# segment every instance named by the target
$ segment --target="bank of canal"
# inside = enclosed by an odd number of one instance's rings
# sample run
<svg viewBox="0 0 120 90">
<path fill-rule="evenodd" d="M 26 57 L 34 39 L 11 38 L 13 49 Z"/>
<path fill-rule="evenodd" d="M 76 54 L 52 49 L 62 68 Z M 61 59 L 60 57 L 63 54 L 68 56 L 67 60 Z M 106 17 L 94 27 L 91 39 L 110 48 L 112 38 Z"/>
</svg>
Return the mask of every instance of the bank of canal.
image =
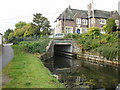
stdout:
<svg viewBox="0 0 120 90">
<path fill-rule="evenodd" d="M 6 66 L 2 72 L 2 74 L 6 75 L 7 76 L 9 80 L 6 82 L 2 84 L 5 84 L 1 87 L 4 89 L 7 88 L 11 88 L 11 89 L 12 90 L 12 88 L 20 88 L 20 89 L 21 90 L 21 88 L 61 88 L 65 88 L 64 85 L 59 82 L 51 73 L 43 64 L 43 62 L 33 54 L 31 54 L 25 51 L 25 47 L 21 45 L 13 45 L 12 47 L 14 50 L 14 57 L 12 61 Z M 6 79 L 4 75 L 3 80 Z"/>
<path fill-rule="evenodd" d="M 69 59 L 67 56 L 67 59 L 64 55 L 56 54 L 55 53 L 54 57 L 53 57 L 48 60 L 46 60 L 45 65 L 49 68 L 52 73 L 58 76 L 57 78 L 63 83 L 65 84 L 67 88 L 89 88 L 87 89 L 93 88 L 91 89 L 96 88 L 112 88 L 114 90 L 118 84 L 119 83 L 120 83 L 118 80 L 118 76 L 120 71 L 119 71 L 120 69 L 118 67 L 114 67 L 104 63 L 99 62 L 99 63 L 89 61 L 84 59 L 85 60 L 81 59 L 82 60 L 75 59 L 70 57 Z"/>
</svg>

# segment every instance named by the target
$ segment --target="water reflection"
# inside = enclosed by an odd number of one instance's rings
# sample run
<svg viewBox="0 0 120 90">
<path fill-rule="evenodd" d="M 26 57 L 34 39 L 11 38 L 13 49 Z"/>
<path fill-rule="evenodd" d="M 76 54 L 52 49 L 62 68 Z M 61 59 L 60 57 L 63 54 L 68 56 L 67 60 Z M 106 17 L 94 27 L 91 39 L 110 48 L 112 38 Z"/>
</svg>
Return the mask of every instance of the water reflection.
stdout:
<svg viewBox="0 0 120 90">
<path fill-rule="evenodd" d="M 85 60 L 79 60 L 69 57 L 69 58 L 65 56 L 59 55 L 55 55 L 54 57 L 49 60 L 46 61 L 46 66 L 55 74 L 60 75 L 61 79 L 60 80 L 62 83 L 63 81 L 66 86 L 66 87 L 71 88 L 112 88 L 116 89 L 115 88 L 118 84 L 118 67 L 112 67 L 106 64 L 99 63 L 99 64 Z"/>
<path fill-rule="evenodd" d="M 53 57 L 54 61 L 54 68 L 68 68 L 72 67 L 72 61 L 71 57 L 67 57 L 60 55 L 56 55 Z"/>
</svg>

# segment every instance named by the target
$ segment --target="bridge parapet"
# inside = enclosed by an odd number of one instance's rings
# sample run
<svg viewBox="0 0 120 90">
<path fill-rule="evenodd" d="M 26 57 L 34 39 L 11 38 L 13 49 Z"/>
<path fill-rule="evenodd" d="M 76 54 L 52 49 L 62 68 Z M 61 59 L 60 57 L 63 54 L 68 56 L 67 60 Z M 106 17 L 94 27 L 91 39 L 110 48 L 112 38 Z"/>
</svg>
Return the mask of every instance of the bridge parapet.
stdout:
<svg viewBox="0 0 120 90">
<path fill-rule="evenodd" d="M 72 44 L 72 39 L 55 39 L 53 40 L 54 44 Z"/>
</svg>

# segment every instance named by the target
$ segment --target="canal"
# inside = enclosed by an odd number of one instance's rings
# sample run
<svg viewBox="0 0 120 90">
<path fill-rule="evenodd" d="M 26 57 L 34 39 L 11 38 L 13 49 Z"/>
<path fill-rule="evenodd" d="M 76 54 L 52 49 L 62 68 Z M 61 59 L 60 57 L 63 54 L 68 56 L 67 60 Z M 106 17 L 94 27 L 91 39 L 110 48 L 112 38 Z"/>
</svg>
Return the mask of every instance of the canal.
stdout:
<svg viewBox="0 0 120 90">
<path fill-rule="evenodd" d="M 91 89 L 96 88 L 94 89 L 98 88 L 96 89 L 106 88 L 115 90 L 115 88 L 118 84 L 118 82 L 120 83 L 118 80 L 118 72 L 120 72 L 117 66 L 115 67 L 116 66 L 112 66 L 102 63 L 97 63 L 89 61 L 84 59 L 80 59 L 78 60 L 69 56 L 63 55 L 64 54 L 55 53 L 55 55 L 51 58 L 50 59 L 45 61 L 45 64 L 48 69 L 49 67 L 49 69 L 53 74 L 58 76 L 58 80 L 63 83 L 65 84 L 66 88 L 82 88 Z"/>
</svg>

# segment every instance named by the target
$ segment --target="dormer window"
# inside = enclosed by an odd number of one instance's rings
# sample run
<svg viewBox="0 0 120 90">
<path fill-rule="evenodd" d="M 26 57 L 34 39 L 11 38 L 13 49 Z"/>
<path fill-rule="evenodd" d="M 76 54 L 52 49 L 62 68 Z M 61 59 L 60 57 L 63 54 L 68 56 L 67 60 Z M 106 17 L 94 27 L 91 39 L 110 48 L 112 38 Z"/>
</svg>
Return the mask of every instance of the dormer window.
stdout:
<svg viewBox="0 0 120 90">
<path fill-rule="evenodd" d="M 76 18 L 76 24 L 81 24 L 81 18 Z"/>
</svg>

